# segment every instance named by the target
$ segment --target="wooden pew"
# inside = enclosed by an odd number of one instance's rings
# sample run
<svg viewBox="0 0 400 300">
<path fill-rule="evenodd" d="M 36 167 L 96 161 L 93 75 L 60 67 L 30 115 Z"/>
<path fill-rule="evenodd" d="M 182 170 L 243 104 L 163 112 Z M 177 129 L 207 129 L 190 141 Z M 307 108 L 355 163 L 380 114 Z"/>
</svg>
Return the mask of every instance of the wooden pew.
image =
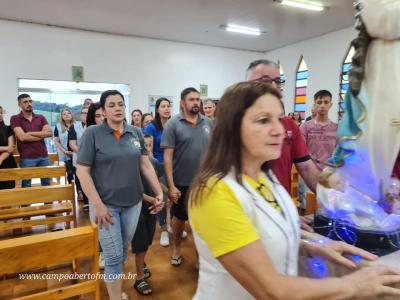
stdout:
<svg viewBox="0 0 400 300">
<path fill-rule="evenodd" d="M 54 225 L 57 223 L 65 223 L 67 228 L 76 227 L 76 211 L 77 213 L 73 183 L 67 185 L 56 185 L 41 187 L 21 188 L 0 190 L 0 232 L 17 229 L 27 228 L 44 225 Z M 42 218 L 36 218 L 42 216 Z"/>
<path fill-rule="evenodd" d="M 96 224 L 57 232 L 46 233 L 0 241 L 0 276 L 4 276 L 8 274 L 27 273 L 51 265 L 58 264 L 86 257 L 91 257 L 91 274 L 98 274 L 98 232 Z M 100 300 L 100 285 L 99 280 L 88 280 L 65 286 L 20 297 L 13 299 L 24 300 L 61 299 L 92 293 L 96 300 Z"/>
<path fill-rule="evenodd" d="M 38 178 L 46 178 L 61 177 L 65 176 L 66 171 L 66 167 L 64 166 L 58 166 L 38 167 L 22 168 L 18 168 L 0 169 L 0 177 L 2 181 L 13 180 L 18 180 Z"/>
<path fill-rule="evenodd" d="M 58 165 L 59 163 L 58 153 L 48 153 L 48 156 L 50 161 L 53 165 L 56 164 Z M 13 155 L 15 160 L 18 165 L 20 164 L 20 159 L 21 159 L 19 154 L 15 154 Z"/>
<path fill-rule="evenodd" d="M 53 166 L 60 166 L 60 164 L 58 158 L 58 153 L 48 153 L 48 156 L 50 161 Z M 18 166 L 20 165 L 20 155 L 18 154 L 13 154 L 14 158 Z M 64 173 L 64 174 L 58 177 L 56 177 L 57 179 L 57 184 L 60 184 L 60 177 L 62 177 L 66 176 L 66 169 Z M 18 181 L 17 187 L 20 183 L 19 182 L 21 180 L 17 180 Z M 25 179 L 32 179 L 30 178 L 22 178 Z M 39 178 L 37 177 L 31 177 L 34 178 Z M 45 178 L 47 177 L 43 177 L 41 178 Z M 1 175 L 0 176 L 2 179 Z M 15 179 L 10 179 L 13 180 Z M 66 181 L 65 182 L 66 184 Z"/>
<path fill-rule="evenodd" d="M 315 194 L 311 192 L 307 192 L 306 197 L 306 202 L 305 215 L 308 215 L 315 214 L 315 212 L 318 207 L 317 199 Z"/>
<path fill-rule="evenodd" d="M 299 175 L 296 167 L 293 163 L 291 173 L 291 178 L 292 182 L 293 182 L 297 183 L 299 180 Z"/>
<path fill-rule="evenodd" d="M 298 195 L 298 185 L 299 177 L 298 172 L 294 164 L 292 165 L 291 176 L 291 196 L 293 201 L 295 205 L 299 210 L 300 207 L 300 203 Z"/>
</svg>

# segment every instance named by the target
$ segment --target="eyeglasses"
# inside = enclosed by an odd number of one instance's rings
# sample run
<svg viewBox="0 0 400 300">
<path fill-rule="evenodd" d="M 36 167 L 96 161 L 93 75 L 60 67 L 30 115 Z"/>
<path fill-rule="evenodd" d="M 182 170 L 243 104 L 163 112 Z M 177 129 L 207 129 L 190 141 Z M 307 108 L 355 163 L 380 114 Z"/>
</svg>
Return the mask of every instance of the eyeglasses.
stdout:
<svg viewBox="0 0 400 300">
<path fill-rule="evenodd" d="M 280 78 L 276 78 L 274 79 L 268 76 L 263 76 L 255 80 L 256 81 L 265 83 L 270 84 L 272 84 L 273 81 L 277 86 L 282 88 L 285 84 L 285 80 L 283 80 Z"/>
</svg>

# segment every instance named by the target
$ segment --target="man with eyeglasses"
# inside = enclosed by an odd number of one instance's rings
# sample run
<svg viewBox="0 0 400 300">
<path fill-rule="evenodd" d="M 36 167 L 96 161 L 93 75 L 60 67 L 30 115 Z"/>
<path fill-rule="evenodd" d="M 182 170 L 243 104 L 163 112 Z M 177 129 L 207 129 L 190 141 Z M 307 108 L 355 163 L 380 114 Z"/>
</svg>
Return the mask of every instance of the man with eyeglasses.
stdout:
<svg viewBox="0 0 400 300">
<path fill-rule="evenodd" d="M 317 184 L 320 171 L 314 163 L 310 156 L 298 126 L 291 118 L 285 116 L 282 121 L 282 123 L 285 129 L 285 136 L 282 148 L 281 156 L 278 160 L 272 161 L 271 166 L 273 171 L 280 182 L 290 194 L 291 190 L 291 171 L 293 163 L 309 188 L 314 192 Z M 263 82 L 271 84 L 281 91 L 282 91 L 285 81 L 281 79 L 280 74 L 279 65 L 272 61 L 266 59 L 262 59 L 251 62 L 247 69 L 247 80 Z"/>
</svg>

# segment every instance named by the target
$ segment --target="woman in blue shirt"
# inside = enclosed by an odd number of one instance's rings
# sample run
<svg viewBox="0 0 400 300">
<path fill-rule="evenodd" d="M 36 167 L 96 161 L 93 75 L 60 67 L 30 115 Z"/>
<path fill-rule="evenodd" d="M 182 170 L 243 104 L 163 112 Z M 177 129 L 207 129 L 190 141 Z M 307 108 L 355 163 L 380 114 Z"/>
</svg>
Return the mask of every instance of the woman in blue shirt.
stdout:
<svg viewBox="0 0 400 300">
<path fill-rule="evenodd" d="M 170 107 L 170 101 L 166 98 L 160 98 L 156 101 L 155 110 L 155 117 L 153 121 L 144 128 L 144 133 L 151 135 L 153 138 L 153 154 L 156 159 L 161 163 L 163 163 L 163 150 L 160 146 L 162 133 L 163 133 L 163 129 L 165 124 L 171 116 Z"/>
<path fill-rule="evenodd" d="M 170 101 L 166 98 L 160 98 L 156 101 L 155 110 L 155 116 L 154 120 L 143 129 L 143 133 L 152 136 L 153 140 L 153 155 L 155 159 L 162 164 L 164 159 L 164 150 L 160 147 L 162 135 L 165 123 L 167 122 L 171 115 L 170 106 Z M 161 228 L 160 245 L 165 247 L 169 245 L 169 235 L 167 229 L 167 214 L 166 205 L 158 215 L 159 224 Z M 163 178 L 161 178 L 161 182 L 163 182 Z"/>
</svg>

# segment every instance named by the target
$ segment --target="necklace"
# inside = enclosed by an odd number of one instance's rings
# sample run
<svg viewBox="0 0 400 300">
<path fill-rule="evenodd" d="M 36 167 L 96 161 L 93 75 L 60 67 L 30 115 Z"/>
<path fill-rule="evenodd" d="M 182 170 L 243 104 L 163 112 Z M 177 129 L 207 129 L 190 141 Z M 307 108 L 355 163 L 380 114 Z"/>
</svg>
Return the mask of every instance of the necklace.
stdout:
<svg viewBox="0 0 400 300">
<path fill-rule="evenodd" d="M 267 186 L 262 183 L 260 183 L 260 184 L 256 189 L 257 191 L 263 199 L 267 201 L 272 207 L 281 213 L 282 213 L 282 210 L 279 204 L 276 200 L 268 186 Z"/>
</svg>

